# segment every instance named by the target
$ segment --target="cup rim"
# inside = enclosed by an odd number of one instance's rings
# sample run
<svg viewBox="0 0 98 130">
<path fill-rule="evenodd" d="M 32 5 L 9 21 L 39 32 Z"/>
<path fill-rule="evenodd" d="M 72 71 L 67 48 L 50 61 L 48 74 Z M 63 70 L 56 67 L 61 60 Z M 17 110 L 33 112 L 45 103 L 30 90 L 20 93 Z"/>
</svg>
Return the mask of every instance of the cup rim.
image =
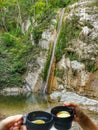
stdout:
<svg viewBox="0 0 98 130">
<path fill-rule="evenodd" d="M 33 111 L 27 114 L 27 119 L 26 120 L 31 123 L 35 125 L 44 125 L 52 122 L 53 120 L 53 115 L 52 114 L 45 111 L 37 110 L 39 111 Z M 46 122 L 44 123 L 46 124 L 36 124 L 32 122 L 28 119 L 29 114 L 37 113 L 38 112 L 39 112 L 47 114 L 52 117 L 50 119 L 50 120 Z"/>
<path fill-rule="evenodd" d="M 54 109 L 63 108 L 65 108 L 69 110 L 68 112 L 71 111 L 73 112 L 69 114 L 71 114 L 70 117 L 65 117 L 66 118 L 71 118 L 73 115 L 74 117 L 74 112 L 71 107 L 63 106 L 56 106 L 51 109 L 51 114 L 55 117 L 61 119 L 65 119 L 63 118 L 55 116 L 57 115 L 52 112 Z M 62 109 L 62 111 L 63 111 L 63 110 Z"/>
</svg>

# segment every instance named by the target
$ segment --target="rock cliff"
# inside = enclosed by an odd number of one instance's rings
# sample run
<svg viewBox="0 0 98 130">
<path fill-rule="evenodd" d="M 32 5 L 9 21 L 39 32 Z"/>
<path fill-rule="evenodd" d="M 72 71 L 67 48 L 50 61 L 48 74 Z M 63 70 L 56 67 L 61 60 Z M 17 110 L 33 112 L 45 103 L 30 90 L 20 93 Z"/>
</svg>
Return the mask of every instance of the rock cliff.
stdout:
<svg viewBox="0 0 98 130">
<path fill-rule="evenodd" d="M 78 2 L 72 5 L 68 6 L 65 12 L 65 16 L 64 21 L 65 23 L 69 21 L 69 25 L 75 18 L 76 24 L 74 23 L 71 29 L 73 34 L 78 35 L 70 39 L 67 40 L 65 51 L 64 49 L 65 54 L 63 55 L 61 60 L 57 63 L 56 67 L 58 80 L 58 89 L 60 90 L 65 89 L 73 91 L 75 91 L 80 94 L 88 96 L 95 98 L 98 98 L 98 21 L 98 7 L 97 0 L 91 1 L 93 0 L 79 0 Z M 74 29 L 74 26 L 76 26 L 76 30 L 72 30 Z M 70 32 L 66 32 L 70 35 L 71 34 Z"/>
</svg>

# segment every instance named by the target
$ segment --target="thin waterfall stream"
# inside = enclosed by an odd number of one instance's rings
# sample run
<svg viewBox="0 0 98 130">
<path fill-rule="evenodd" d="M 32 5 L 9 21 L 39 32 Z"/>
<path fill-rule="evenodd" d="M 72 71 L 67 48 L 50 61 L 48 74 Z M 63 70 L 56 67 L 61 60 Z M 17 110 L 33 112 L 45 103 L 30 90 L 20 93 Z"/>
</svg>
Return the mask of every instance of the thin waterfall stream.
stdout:
<svg viewBox="0 0 98 130">
<path fill-rule="evenodd" d="M 63 18 L 65 9 L 64 7 L 61 12 L 61 15 L 58 27 L 57 32 L 56 38 L 55 38 L 53 46 L 52 54 L 50 62 L 50 66 L 49 67 L 47 76 L 46 81 L 44 86 L 43 93 L 46 93 L 47 91 L 47 87 L 49 79 L 50 74 L 53 61 L 55 54 L 56 45 L 59 37 L 62 25 Z"/>
</svg>

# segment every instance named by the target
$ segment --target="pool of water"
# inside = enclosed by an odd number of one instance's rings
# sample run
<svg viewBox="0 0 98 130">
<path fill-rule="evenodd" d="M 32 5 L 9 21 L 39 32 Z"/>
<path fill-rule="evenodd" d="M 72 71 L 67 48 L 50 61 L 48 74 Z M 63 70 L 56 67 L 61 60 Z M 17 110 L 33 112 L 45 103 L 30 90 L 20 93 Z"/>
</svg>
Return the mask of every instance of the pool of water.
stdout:
<svg viewBox="0 0 98 130">
<path fill-rule="evenodd" d="M 6 116 L 18 114 L 24 114 L 32 111 L 39 110 L 43 110 L 48 111 L 54 106 L 58 104 L 53 103 L 49 103 L 48 98 L 48 97 L 41 94 L 39 94 L 27 93 L 27 94 L 10 96 L 6 96 L 0 95 L 0 113 L 6 115 Z"/>
</svg>

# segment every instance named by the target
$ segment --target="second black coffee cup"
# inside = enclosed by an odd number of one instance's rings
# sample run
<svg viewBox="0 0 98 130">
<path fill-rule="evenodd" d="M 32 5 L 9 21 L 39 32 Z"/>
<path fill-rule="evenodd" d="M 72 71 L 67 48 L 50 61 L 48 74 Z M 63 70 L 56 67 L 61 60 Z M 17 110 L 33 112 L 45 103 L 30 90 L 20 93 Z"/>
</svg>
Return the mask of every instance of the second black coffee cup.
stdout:
<svg viewBox="0 0 98 130">
<path fill-rule="evenodd" d="M 74 118 L 74 114 L 73 110 L 69 107 L 61 106 L 57 106 L 53 108 L 52 107 L 51 114 L 53 115 L 54 121 L 54 127 L 58 130 L 69 130 L 71 128 L 73 119 Z"/>
</svg>

